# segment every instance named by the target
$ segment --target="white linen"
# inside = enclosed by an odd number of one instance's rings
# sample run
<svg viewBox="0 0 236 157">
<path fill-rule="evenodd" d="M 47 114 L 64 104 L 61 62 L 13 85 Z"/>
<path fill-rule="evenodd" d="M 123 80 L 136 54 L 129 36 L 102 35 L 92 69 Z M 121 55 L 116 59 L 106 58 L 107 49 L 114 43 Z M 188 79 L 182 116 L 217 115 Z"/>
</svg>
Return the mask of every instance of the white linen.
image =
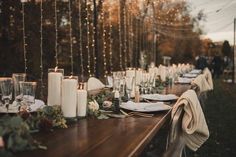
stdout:
<svg viewBox="0 0 236 157">
<path fill-rule="evenodd" d="M 200 93 L 205 92 L 211 90 L 211 88 L 208 83 L 206 79 L 205 75 L 201 74 L 199 75 L 198 76 L 198 77 L 193 80 L 192 84 L 195 85 L 193 84 L 197 85 L 200 91 Z"/>
<path fill-rule="evenodd" d="M 195 151 L 207 140 L 209 136 L 209 132 L 208 128 L 203 111 L 202 110 L 200 103 L 194 90 L 189 90 L 184 93 L 181 96 L 173 107 L 171 115 L 173 119 L 177 111 L 178 113 L 178 109 L 181 107 L 184 112 L 182 120 L 182 135 L 186 145 L 192 150 Z"/>
<path fill-rule="evenodd" d="M 208 83 L 210 87 L 210 90 L 213 90 L 213 84 L 212 75 L 209 69 L 207 68 L 205 68 L 203 72 L 203 73 L 205 76 Z"/>
<path fill-rule="evenodd" d="M 88 80 L 88 90 L 95 90 L 104 88 L 105 86 L 100 80 L 94 77 L 90 77 Z"/>
</svg>

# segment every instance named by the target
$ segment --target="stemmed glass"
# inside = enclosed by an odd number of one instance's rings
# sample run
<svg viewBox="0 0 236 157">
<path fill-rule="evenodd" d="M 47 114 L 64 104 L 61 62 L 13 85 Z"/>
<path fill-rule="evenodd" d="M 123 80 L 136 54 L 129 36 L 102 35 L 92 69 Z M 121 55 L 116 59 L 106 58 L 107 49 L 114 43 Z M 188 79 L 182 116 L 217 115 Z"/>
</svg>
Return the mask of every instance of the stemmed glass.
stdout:
<svg viewBox="0 0 236 157">
<path fill-rule="evenodd" d="M 132 90 L 133 89 L 134 77 L 126 77 L 128 76 L 125 77 L 126 91 L 128 95 L 128 101 L 130 99 Z"/>
<path fill-rule="evenodd" d="M 2 95 L 2 100 L 4 103 L 7 109 L 7 113 L 8 111 L 10 102 L 12 99 L 13 82 L 12 78 L 8 77 L 3 77 L 5 78 L 0 78 L 0 87 Z"/>
<path fill-rule="evenodd" d="M 156 75 L 154 74 L 149 74 L 149 92 L 152 93 L 153 91 L 154 86 L 155 88 L 155 79 Z"/>
</svg>

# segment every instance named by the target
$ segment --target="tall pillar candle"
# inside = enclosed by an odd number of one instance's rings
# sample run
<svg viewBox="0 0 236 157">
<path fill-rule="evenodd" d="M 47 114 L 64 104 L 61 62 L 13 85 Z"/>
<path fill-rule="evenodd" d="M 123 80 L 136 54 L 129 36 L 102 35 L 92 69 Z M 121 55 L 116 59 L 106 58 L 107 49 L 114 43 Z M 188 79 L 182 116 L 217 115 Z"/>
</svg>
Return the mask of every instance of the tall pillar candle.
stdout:
<svg viewBox="0 0 236 157">
<path fill-rule="evenodd" d="M 76 113 L 77 99 L 77 93 L 78 77 L 73 76 L 68 77 L 67 75 L 62 81 L 62 110 L 64 117 L 68 118 L 72 118 L 76 117 Z"/>
<path fill-rule="evenodd" d="M 63 77 L 64 71 L 63 69 L 59 69 L 55 68 L 56 69 L 49 69 L 48 72 L 48 95 L 47 104 L 50 106 L 57 105 L 61 105 L 61 82 Z"/>
<path fill-rule="evenodd" d="M 85 87 L 86 87 L 86 84 L 80 84 L 79 89 L 77 91 L 77 116 L 80 117 L 84 117 L 86 116 L 87 104 L 87 91 Z"/>
</svg>

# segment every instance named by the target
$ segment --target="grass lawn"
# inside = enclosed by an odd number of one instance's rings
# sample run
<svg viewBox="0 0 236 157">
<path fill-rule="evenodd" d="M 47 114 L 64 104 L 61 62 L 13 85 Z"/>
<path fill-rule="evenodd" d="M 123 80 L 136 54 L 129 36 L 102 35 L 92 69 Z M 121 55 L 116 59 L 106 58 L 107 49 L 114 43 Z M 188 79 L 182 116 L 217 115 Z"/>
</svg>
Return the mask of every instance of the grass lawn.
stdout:
<svg viewBox="0 0 236 157">
<path fill-rule="evenodd" d="M 206 101 L 204 111 L 210 133 L 210 137 L 200 149 L 196 153 L 188 152 L 187 156 L 190 157 L 236 157 L 236 85 L 229 84 L 221 82 L 223 81 L 219 79 L 214 81 L 214 91 L 210 92 Z"/>
</svg>

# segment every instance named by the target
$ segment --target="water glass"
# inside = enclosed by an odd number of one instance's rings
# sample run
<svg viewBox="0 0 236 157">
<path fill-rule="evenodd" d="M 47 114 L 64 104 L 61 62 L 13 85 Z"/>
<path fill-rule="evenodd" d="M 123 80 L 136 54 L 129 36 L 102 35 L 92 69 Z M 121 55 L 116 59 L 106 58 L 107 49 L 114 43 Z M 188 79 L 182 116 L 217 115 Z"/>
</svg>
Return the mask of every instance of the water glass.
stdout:
<svg viewBox="0 0 236 157">
<path fill-rule="evenodd" d="M 119 90 L 120 86 L 120 78 L 116 77 L 113 77 L 113 90 L 115 91 Z"/>
<path fill-rule="evenodd" d="M 20 81 L 25 82 L 26 78 L 26 74 L 24 73 L 13 73 L 12 78 L 13 78 L 14 92 L 14 97 L 17 102 L 20 102 L 22 100 L 22 96 L 20 90 Z"/>
<path fill-rule="evenodd" d="M 8 107 L 10 103 L 10 102 L 12 99 L 13 83 L 13 82 L 12 78 L 8 77 L 2 77 L 4 78 L 0 78 L 0 88 L 2 96 L 2 100 L 6 106 L 8 110 Z"/>
<path fill-rule="evenodd" d="M 23 99 L 23 103 L 29 106 L 30 106 L 30 105 L 35 103 L 35 95 L 37 84 L 37 82 L 20 82 L 20 91 Z"/>
<path fill-rule="evenodd" d="M 129 100 L 131 96 L 131 92 L 133 88 L 134 82 L 134 77 L 125 77 L 126 91 L 128 94 L 128 98 Z"/>
</svg>

